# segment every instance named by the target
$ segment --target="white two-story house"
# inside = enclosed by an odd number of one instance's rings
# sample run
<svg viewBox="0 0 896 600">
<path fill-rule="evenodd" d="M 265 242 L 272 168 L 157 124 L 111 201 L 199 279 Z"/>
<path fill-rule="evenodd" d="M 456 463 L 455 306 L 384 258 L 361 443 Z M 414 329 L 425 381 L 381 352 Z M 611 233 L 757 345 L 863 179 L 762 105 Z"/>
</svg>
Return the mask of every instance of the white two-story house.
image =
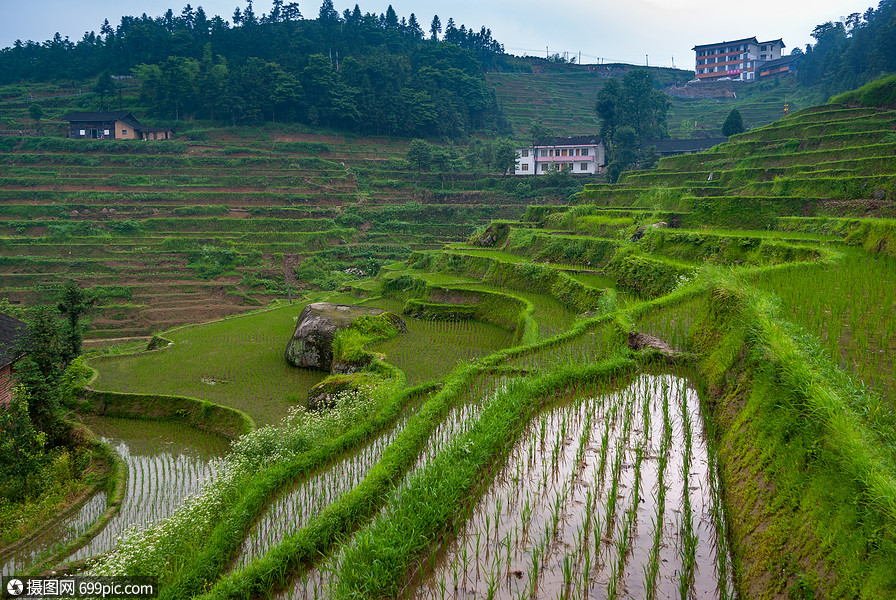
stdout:
<svg viewBox="0 0 896 600">
<path fill-rule="evenodd" d="M 606 164 L 605 144 L 598 136 L 592 135 L 555 138 L 550 144 L 532 146 L 517 149 L 518 156 L 514 173 L 518 175 L 532 175 L 543 174 L 553 170 L 562 170 L 577 174 L 597 174 L 602 173 Z"/>
</svg>

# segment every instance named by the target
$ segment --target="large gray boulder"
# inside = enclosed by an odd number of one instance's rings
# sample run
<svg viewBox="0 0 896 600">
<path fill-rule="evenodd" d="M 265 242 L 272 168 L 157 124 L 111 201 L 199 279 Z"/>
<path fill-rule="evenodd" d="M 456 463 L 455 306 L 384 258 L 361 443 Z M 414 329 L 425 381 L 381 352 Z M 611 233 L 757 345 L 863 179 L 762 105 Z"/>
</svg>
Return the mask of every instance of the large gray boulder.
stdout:
<svg viewBox="0 0 896 600">
<path fill-rule="evenodd" d="M 322 302 L 307 305 L 300 314 L 293 335 L 286 348 L 286 360 L 294 366 L 331 371 L 333 359 L 333 342 L 337 331 L 348 328 L 355 319 L 364 316 L 377 316 L 389 312 L 382 309 Z M 406 331 L 406 326 L 397 315 L 393 315 L 397 321 L 393 323 L 399 331 Z"/>
</svg>

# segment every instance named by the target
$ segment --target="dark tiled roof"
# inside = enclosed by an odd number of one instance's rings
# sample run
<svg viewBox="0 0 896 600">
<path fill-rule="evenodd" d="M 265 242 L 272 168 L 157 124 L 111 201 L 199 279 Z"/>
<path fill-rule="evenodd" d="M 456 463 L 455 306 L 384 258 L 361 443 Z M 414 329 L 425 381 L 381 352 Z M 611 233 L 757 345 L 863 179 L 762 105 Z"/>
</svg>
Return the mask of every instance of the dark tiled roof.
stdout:
<svg viewBox="0 0 896 600">
<path fill-rule="evenodd" d="M 133 114 L 129 111 L 113 111 L 111 112 L 75 112 L 67 114 L 64 119 L 70 122 L 102 122 L 121 121 L 130 123 L 138 127 L 139 122 Z"/>
<path fill-rule="evenodd" d="M 546 146 L 580 145 L 596 145 L 602 141 L 599 135 L 593 134 L 595 135 L 585 135 L 562 137 L 554 138 L 551 143 L 547 144 L 542 143 L 538 144 L 539 147 Z"/>
<path fill-rule="evenodd" d="M 724 45 L 746 43 L 751 43 L 758 44 L 757 38 L 755 36 L 753 37 L 740 39 L 736 40 L 726 41 L 708 44 L 698 45 L 694 46 L 692 50 L 697 50 Z"/>
<path fill-rule="evenodd" d="M 0 313 L 0 368 L 7 366 L 16 360 L 21 354 L 21 350 L 27 335 L 27 325 L 23 322 L 19 320 Z"/>
<path fill-rule="evenodd" d="M 760 45 L 774 45 L 780 43 L 782 47 L 783 48 L 787 46 L 783 43 L 783 39 L 779 38 L 778 39 L 769 41 L 759 42 Z"/>
<path fill-rule="evenodd" d="M 673 153 L 696 152 L 706 150 L 714 146 L 727 141 L 727 138 L 723 137 L 719 138 L 672 139 L 645 140 L 642 144 L 642 148 L 655 147 L 658 153 L 662 154 Z"/>
<path fill-rule="evenodd" d="M 773 70 L 787 65 L 798 60 L 802 56 L 798 55 L 790 55 L 766 62 L 760 65 L 758 69 L 760 72 Z"/>
</svg>

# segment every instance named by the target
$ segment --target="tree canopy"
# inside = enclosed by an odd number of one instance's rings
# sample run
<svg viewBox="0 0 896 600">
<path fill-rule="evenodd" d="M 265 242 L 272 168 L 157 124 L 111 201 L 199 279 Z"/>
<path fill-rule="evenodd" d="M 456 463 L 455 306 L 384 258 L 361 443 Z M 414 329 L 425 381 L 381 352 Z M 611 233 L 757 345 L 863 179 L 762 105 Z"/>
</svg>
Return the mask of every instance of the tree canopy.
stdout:
<svg viewBox="0 0 896 600">
<path fill-rule="evenodd" d="M 667 137 L 667 114 L 669 102 L 665 94 L 656 88 L 654 77 L 649 71 L 639 69 L 628 72 L 622 79 L 609 79 L 598 93 L 595 108 L 601 120 L 601 135 L 607 143 L 612 158 L 607 168 L 608 181 L 614 182 L 622 171 L 632 167 L 641 159 L 640 146 L 646 140 Z"/>
<path fill-rule="evenodd" d="M 502 131 L 508 129 L 493 92 L 484 79 L 483 70 L 498 61 L 504 50 L 486 27 L 477 30 L 450 22 L 441 41 L 441 21 L 435 16 L 427 38 L 416 15 L 401 19 L 390 4 L 384 14 L 362 13 L 358 5 L 339 14 L 330 0 L 324 0 L 315 19 L 303 20 L 297 4 L 276 0 L 269 14 L 255 14 L 251 1 L 234 11 L 230 22 L 188 6 L 178 13 L 170 9 L 161 18 L 124 16 L 116 28 L 104 21 L 99 34 L 90 31 L 77 44 L 57 34 L 45 43 L 19 42 L 0 51 L 0 83 L 28 80 L 99 77 L 96 89 L 103 103 L 112 91 L 110 74 L 137 76 L 142 100 L 154 116 L 171 119 L 210 118 L 242 123 L 268 121 L 294 121 L 368 133 L 429 137 L 457 137 L 481 130 Z"/>
<path fill-rule="evenodd" d="M 482 71 L 501 57 L 504 48 L 492 38 L 491 29 L 457 28 L 451 19 L 443 40 L 437 38 L 442 29 L 438 16 L 434 16 L 427 39 L 416 15 L 400 19 L 391 4 L 383 14 L 363 13 L 358 5 L 340 15 L 329 0 L 323 0 L 316 19 L 302 20 L 297 4 L 276 0 L 269 14 L 255 14 L 251 3 L 235 10 L 229 22 L 188 5 L 179 13 L 169 9 L 161 18 L 124 16 L 116 29 L 105 20 L 98 34 L 90 31 L 77 44 L 58 34 L 43 44 L 17 41 L 11 48 L 0 49 L 0 82 L 100 76 L 95 89 L 104 105 L 113 88 L 111 74 L 134 75 L 139 79 L 141 99 L 154 116 L 171 119 L 214 118 L 240 123 L 263 121 L 295 121 L 369 133 L 430 137 L 438 136 L 457 137 L 481 130 L 502 131 L 508 129 L 492 90 L 486 82 Z"/>
<path fill-rule="evenodd" d="M 741 114 L 735 107 L 728 114 L 722 126 L 722 134 L 727 137 L 740 133 L 745 131 Z"/>
<path fill-rule="evenodd" d="M 869 8 L 863 13 L 855 12 L 838 21 L 830 21 L 816 26 L 811 35 L 815 40 L 815 44 L 807 44 L 805 50 L 794 49 L 794 53 L 803 55 L 796 72 L 798 80 L 804 85 L 821 87 L 824 92 L 829 95 L 859 87 L 885 74 L 896 72 L 896 0 L 881 0 L 876 9 Z"/>
<path fill-rule="evenodd" d="M 613 141 L 618 127 L 632 127 L 640 140 L 668 137 L 666 119 L 669 103 L 665 94 L 656 87 L 655 79 L 651 72 L 643 69 L 637 69 L 628 72 L 622 79 L 609 79 L 598 93 L 595 107 L 602 124 L 601 136 Z"/>
</svg>

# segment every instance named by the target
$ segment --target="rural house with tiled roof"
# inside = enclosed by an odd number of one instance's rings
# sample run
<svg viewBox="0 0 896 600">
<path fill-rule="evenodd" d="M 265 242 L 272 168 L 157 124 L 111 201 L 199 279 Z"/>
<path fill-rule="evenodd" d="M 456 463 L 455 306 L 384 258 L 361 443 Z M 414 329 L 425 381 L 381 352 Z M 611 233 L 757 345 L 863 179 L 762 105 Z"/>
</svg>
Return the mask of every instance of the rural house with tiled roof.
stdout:
<svg viewBox="0 0 896 600">
<path fill-rule="evenodd" d="M 594 135 L 580 135 L 556 138 L 551 142 L 517 149 L 517 159 L 514 171 L 515 175 L 534 175 L 554 170 L 561 170 L 577 174 L 594 174 L 601 173 L 606 163 L 605 158 L 605 147 L 601 137 Z"/>
<path fill-rule="evenodd" d="M 130 111 L 114 111 L 110 112 L 76 112 L 70 113 L 63 118 L 69 122 L 69 130 L 68 137 L 74 139 L 86 139 L 167 140 L 173 138 L 173 131 L 169 128 L 155 128 L 142 125 Z"/>
</svg>

